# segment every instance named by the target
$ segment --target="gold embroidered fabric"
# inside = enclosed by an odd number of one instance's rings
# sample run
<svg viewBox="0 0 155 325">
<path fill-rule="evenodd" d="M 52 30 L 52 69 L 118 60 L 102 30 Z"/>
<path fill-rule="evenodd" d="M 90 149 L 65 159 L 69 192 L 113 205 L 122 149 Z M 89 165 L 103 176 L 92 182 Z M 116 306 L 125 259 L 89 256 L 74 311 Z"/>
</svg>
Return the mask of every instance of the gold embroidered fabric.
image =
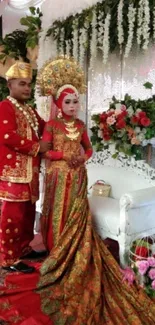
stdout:
<svg viewBox="0 0 155 325">
<path fill-rule="evenodd" d="M 67 184 L 67 174 L 59 171 L 59 174 L 53 171 L 53 177 L 49 178 L 48 189 L 53 188 L 46 199 L 50 206 L 49 211 L 46 211 L 50 220 L 50 226 L 53 227 L 55 246 L 41 268 L 41 275 L 37 291 L 40 295 L 43 312 L 48 315 L 54 324 L 79 325 L 153 325 L 155 317 L 155 304 L 144 293 L 141 288 L 134 286 L 133 287 L 122 281 L 122 276 L 119 266 L 100 238 L 93 229 L 92 220 L 87 199 L 87 183 L 86 170 L 82 169 L 71 177 L 70 185 Z M 62 221 L 62 211 L 65 206 L 64 227 L 60 234 L 60 225 Z M 67 205 L 65 205 L 65 201 L 67 196 Z"/>
<path fill-rule="evenodd" d="M 144 293 L 141 288 L 135 285 L 130 287 L 127 283 L 122 281 L 122 274 L 119 266 L 111 254 L 93 228 L 92 217 L 89 208 L 87 196 L 87 176 L 85 166 L 83 165 L 76 169 L 70 169 L 64 161 L 49 162 L 46 177 L 46 183 L 45 198 L 42 219 L 42 230 L 45 244 L 50 251 L 50 255 L 41 266 L 41 274 L 37 292 L 40 295 L 42 311 L 53 321 L 53 324 L 74 325 L 153 325 L 155 321 L 155 304 Z M 64 132 L 50 129 L 53 134 L 53 149 L 60 151 L 64 150 L 70 154 L 76 154 L 80 148 L 80 137 L 75 141 L 66 140 Z"/>
</svg>

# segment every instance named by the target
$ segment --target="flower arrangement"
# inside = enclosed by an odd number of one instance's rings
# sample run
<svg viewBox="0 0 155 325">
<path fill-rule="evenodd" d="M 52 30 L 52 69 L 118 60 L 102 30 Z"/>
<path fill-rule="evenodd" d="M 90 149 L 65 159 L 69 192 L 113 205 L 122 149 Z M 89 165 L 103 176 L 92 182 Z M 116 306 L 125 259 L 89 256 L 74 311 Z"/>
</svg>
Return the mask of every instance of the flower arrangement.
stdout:
<svg viewBox="0 0 155 325">
<path fill-rule="evenodd" d="M 141 239 L 143 240 L 138 240 L 134 242 L 132 247 L 131 250 L 131 254 L 130 258 L 131 262 L 131 267 L 132 268 L 128 267 L 124 270 L 120 270 L 123 274 L 123 280 L 127 280 L 130 285 L 135 281 L 142 287 L 149 296 L 155 298 L 155 261 L 154 248 L 154 244 L 149 243 L 149 240 L 145 239 Z"/>
<path fill-rule="evenodd" d="M 155 108 L 154 97 L 146 100 L 140 100 L 136 101 L 126 94 L 124 100 L 118 101 L 114 96 L 109 108 L 109 109 L 101 114 L 97 114 L 92 116 L 93 125 L 91 129 L 92 133 L 91 140 L 95 150 L 99 151 L 105 148 L 108 148 L 111 143 L 115 144 L 115 152 L 114 156 L 117 156 L 119 152 L 123 152 L 125 154 L 130 156 L 135 155 L 136 159 L 141 159 L 142 153 L 142 144 L 145 139 L 149 139 L 155 136 Z"/>
</svg>

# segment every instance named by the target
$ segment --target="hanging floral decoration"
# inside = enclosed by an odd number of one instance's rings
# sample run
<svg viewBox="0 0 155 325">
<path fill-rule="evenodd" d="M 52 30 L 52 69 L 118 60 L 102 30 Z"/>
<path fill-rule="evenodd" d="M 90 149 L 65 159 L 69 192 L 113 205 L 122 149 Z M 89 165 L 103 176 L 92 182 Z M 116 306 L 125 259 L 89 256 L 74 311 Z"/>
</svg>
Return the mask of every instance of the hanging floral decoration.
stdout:
<svg viewBox="0 0 155 325">
<path fill-rule="evenodd" d="M 155 5 L 153 0 L 139 0 L 141 1 L 134 0 L 130 1 L 120 0 L 110 1 L 112 0 L 105 0 L 99 2 L 95 5 L 84 10 L 80 13 L 69 17 L 63 21 L 61 19 L 54 22 L 47 32 L 47 37 L 53 36 L 57 42 L 58 54 L 70 54 L 77 58 L 81 64 L 84 62 L 84 57 L 86 53 L 90 59 L 90 65 L 91 67 L 98 53 L 101 52 L 103 57 L 103 63 L 107 62 L 109 53 L 118 48 L 120 49 L 120 53 L 126 57 L 128 57 L 133 45 L 137 44 L 141 48 L 144 50 L 148 49 L 149 44 L 155 37 Z M 62 30 L 64 31 L 62 39 Z"/>
<path fill-rule="evenodd" d="M 92 124 L 93 124 L 91 129 L 92 133 L 91 140 L 95 150 L 99 151 L 109 147 L 111 144 L 115 144 L 115 150 L 114 157 L 118 157 L 117 156 L 120 151 L 129 156 L 135 155 L 137 159 L 142 159 L 142 145 L 144 140 L 148 140 L 155 136 L 155 107 L 154 96 L 148 99 L 144 100 L 137 100 L 133 99 L 128 95 L 126 93 L 124 100 L 119 101 L 114 96 L 111 103 L 109 109 L 101 114 L 96 114 L 92 116 Z M 152 89 L 152 83 L 146 83 L 144 87 Z"/>
</svg>

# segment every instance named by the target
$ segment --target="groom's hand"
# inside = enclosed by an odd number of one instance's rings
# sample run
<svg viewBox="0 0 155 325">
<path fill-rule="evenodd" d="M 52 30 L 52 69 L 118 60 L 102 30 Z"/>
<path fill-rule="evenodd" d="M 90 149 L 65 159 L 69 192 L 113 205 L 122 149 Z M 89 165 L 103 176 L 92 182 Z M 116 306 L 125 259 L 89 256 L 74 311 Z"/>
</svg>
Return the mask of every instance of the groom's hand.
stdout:
<svg viewBox="0 0 155 325">
<path fill-rule="evenodd" d="M 41 140 L 39 142 L 40 147 L 39 151 L 40 153 L 44 153 L 50 150 L 51 150 L 52 145 L 51 144 L 50 142 L 46 142 Z"/>
</svg>

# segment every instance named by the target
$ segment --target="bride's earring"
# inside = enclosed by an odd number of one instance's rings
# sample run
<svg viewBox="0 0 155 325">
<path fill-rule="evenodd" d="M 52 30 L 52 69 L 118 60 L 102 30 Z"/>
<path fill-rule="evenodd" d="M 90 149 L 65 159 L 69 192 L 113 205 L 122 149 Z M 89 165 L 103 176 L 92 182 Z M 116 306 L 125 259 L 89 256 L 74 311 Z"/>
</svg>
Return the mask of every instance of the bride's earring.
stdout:
<svg viewBox="0 0 155 325">
<path fill-rule="evenodd" d="M 58 113 L 57 116 L 60 120 L 62 118 L 62 114 L 61 109 L 58 109 Z"/>
</svg>

